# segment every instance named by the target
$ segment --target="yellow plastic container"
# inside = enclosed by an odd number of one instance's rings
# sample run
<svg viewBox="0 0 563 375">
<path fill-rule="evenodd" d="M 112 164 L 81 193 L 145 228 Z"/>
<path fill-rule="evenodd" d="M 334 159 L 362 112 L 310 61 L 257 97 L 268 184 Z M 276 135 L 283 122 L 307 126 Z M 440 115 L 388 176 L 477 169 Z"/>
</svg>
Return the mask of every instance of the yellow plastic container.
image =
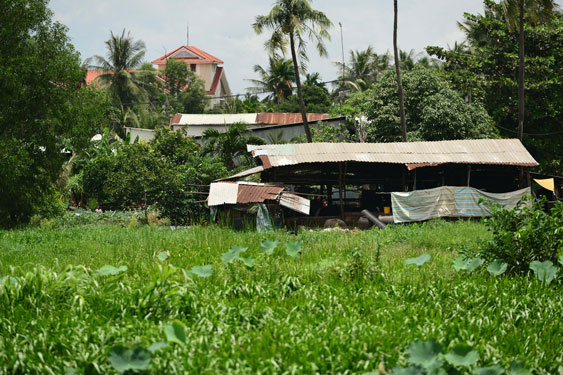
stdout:
<svg viewBox="0 0 563 375">
<path fill-rule="evenodd" d="M 391 214 L 391 207 L 389 206 L 384 206 L 384 214 L 389 215 L 387 214 Z"/>
</svg>

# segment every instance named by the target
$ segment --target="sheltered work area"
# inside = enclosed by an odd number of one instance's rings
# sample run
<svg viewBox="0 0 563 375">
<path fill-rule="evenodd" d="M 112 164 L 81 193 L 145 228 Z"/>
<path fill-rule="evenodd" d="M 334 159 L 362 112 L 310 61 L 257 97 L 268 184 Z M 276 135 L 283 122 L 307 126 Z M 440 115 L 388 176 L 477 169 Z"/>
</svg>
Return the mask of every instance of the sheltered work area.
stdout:
<svg viewBox="0 0 563 375">
<path fill-rule="evenodd" d="M 210 208 L 212 222 L 222 222 L 230 225 L 237 229 L 253 226 L 253 222 L 256 221 L 256 228 L 261 231 L 272 229 L 272 224 L 278 228 L 283 222 L 284 214 L 282 206 L 305 215 L 309 215 L 310 204 L 309 200 L 287 192 L 284 187 L 278 186 L 241 181 L 235 182 L 226 181 L 224 182 L 216 182 L 211 184 L 207 203 Z"/>
<path fill-rule="evenodd" d="M 260 172 L 262 183 L 277 184 L 296 194 L 311 194 L 311 217 L 287 212 L 285 216 L 286 223 L 307 224 L 322 224 L 328 218 L 340 218 L 350 225 L 355 225 L 365 209 L 390 221 L 412 221 L 423 220 L 413 213 L 405 220 L 398 220 L 392 210 L 392 194 L 415 192 L 442 187 L 468 187 L 473 189 L 463 191 L 473 199 L 477 195 L 488 194 L 489 199 L 495 201 L 495 193 L 511 193 L 511 201 L 530 192 L 531 179 L 529 169 L 538 165 L 518 139 L 482 139 L 426 142 L 390 143 L 324 143 L 269 145 L 249 145 L 248 149 L 261 165 L 248 171 L 240 173 L 223 180 L 235 180 Z M 410 199 L 412 210 L 427 210 L 429 206 L 435 206 L 447 201 L 453 208 L 462 206 L 462 193 L 452 193 L 455 189 L 443 190 L 439 200 L 426 199 L 424 203 L 419 194 L 412 194 Z M 433 217 L 449 216 L 454 217 L 483 216 L 482 210 L 457 209 L 453 210 L 435 210 Z M 496 201 L 502 204 L 505 198 L 500 195 Z M 425 208 L 417 207 L 419 202 Z"/>
</svg>

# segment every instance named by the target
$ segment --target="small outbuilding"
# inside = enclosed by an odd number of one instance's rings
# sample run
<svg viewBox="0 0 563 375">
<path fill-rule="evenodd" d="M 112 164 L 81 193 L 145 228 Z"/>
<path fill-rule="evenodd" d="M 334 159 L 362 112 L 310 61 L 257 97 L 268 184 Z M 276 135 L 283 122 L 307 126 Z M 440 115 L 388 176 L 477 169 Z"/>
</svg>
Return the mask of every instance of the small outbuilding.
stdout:
<svg viewBox="0 0 563 375">
<path fill-rule="evenodd" d="M 307 194 L 315 198 L 311 200 L 311 217 L 305 218 L 299 215 L 286 215 L 286 221 L 305 222 L 311 223 L 312 218 L 321 223 L 329 217 L 338 217 L 353 225 L 364 209 L 381 215 L 392 214 L 395 221 L 404 222 L 447 216 L 461 217 L 482 216 L 489 212 L 478 203 L 481 197 L 509 206 L 530 192 L 530 168 L 538 166 L 536 161 L 518 139 L 481 139 L 425 142 L 375 143 L 324 143 L 265 145 L 248 145 L 248 150 L 261 166 L 225 179 L 234 180 L 259 172 L 263 183 L 279 185 L 296 194 Z M 464 199 L 471 199 L 471 207 L 462 208 Z M 416 210 L 431 211 L 432 215 L 417 215 Z M 398 204 L 399 199 L 403 204 L 401 209 Z"/>
</svg>

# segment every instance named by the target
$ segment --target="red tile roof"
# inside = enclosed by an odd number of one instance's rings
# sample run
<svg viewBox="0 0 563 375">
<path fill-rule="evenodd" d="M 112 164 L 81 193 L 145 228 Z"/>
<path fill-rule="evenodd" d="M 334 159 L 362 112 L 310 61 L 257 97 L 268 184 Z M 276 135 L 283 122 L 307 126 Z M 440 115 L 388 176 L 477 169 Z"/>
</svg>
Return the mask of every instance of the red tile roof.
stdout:
<svg viewBox="0 0 563 375">
<path fill-rule="evenodd" d="M 98 77 L 104 74 L 105 74 L 105 72 L 101 70 L 87 70 L 85 78 L 85 82 L 87 86 L 88 85 L 95 81 Z M 134 72 L 137 70 L 135 69 L 129 69 L 128 72 Z"/>
<path fill-rule="evenodd" d="M 212 84 L 209 91 L 207 91 L 207 95 L 215 95 L 215 93 L 216 91 L 222 75 L 223 69 L 223 67 L 218 67 L 216 70 L 215 75 L 213 79 Z"/>
<path fill-rule="evenodd" d="M 164 64 L 166 60 L 172 55 L 177 52 L 181 49 L 186 49 L 190 52 L 200 57 L 201 58 L 177 58 L 187 62 L 200 63 L 205 62 L 209 63 L 213 62 L 221 64 L 225 62 L 213 56 L 202 50 L 192 46 L 181 46 L 173 51 L 157 59 L 152 61 L 153 64 Z"/>
</svg>

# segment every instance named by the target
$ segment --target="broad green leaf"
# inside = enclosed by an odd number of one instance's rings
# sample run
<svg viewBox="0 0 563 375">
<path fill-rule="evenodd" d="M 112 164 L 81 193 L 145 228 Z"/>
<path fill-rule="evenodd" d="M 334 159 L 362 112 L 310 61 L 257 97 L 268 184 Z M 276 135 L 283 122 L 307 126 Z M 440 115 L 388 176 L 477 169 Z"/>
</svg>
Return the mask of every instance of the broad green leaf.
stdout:
<svg viewBox="0 0 563 375">
<path fill-rule="evenodd" d="M 190 269 L 190 273 L 200 277 L 205 278 L 212 276 L 213 272 L 213 270 L 212 265 L 206 265 L 202 266 L 194 266 Z"/>
<path fill-rule="evenodd" d="M 407 361 L 408 363 L 421 366 L 426 369 L 435 369 L 441 366 L 442 360 L 438 357 L 442 352 L 442 347 L 436 340 L 432 339 L 428 341 L 416 341 L 411 343 L 407 350 L 409 357 Z"/>
<path fill-rule="evenodd" d="M 254 258 L 250 257 L 239 257 L 240 260 L 244 263 L 246 267 L 251 268 L 255 267 L 254 266 Z"/>
<path fill-rule="evenodd" d="M 404 265 L 407 265 L 414 264 L 418 266 L 421 266 L 432 258 L 431 257 L 429 254 L 423 254 L 418 257 L 410 258 L 404 261 Z"/>
<path fill-rule="evenodd" d="M 461 344 L 462 345 L 457 345 L 448 352 L 445 356 L 446 361 L 454 366 L 458 366 L 469 367 L 473 365 L 478 361 L 479 357 L 479 353 L 474 349 L 470 346 Z"/>
<path fill-rule="evenodd" d="M 149 367 L 151 359 L 151 353 L 140 345 L 136 345 L 132 348 L 129 348 L 122 345 L 118 345 L 111 348 L 108 354 L 108 358 L 114 369 L 121 373 L 130 370 L 136 371 L 141 370 L 145 370 Z"/>
<path fill-rule="evenodd" d="M 158 259 L 163 262 L 170 258 L 170 253 L 167 251 L 161 251 L 157 256 Z"/>
<path fill-rule="evenodd" d="M 233 245 L 227 252 L 223 253 L 221 257 L 222 261 L 226 264 L 228 264 L 232 262 L 239 257 L 240 254 L 248 249 L 247 247 L 243 247 L 238 245 Z"/>
<path fill-rule="evenodd" d="M 467 273 L 471 273 L 479 267 L 484 263 L 484 260 L 479 258 L 470 258 L 466 268 Z"/>
<path fill-rule="evenodd" d="M 79 370 L 75 369 L 76 368 L 65 367 L 64 370 L 64 375 L 78 375 L 80 373 Z"/>
<path fill-rule="evenodd" d="M 553 280 L 555 278 L 558 271 L 558 267 L 554 266 L 551 261 L 538 262 L 538 261 L 531 262 L 529 267 L 534 271 L 536 277 L 539 281 L 544 282 L 549 285 Z"/>
<path fill-rule="evenodd" d="M 532 375 L 532 372 L 526 365 L 523 361 L 513 360 L 510 364 L 510 371 L 511 375 Z"/>
<path fill-rule="evenodd" d="M 128 266 L 121 266 L 118 268 L 115 267 L 110 265 L 106 265 L 95 271 L 94 272 L 95 275 L 100 276 L 114 276 L 119 274 L 128 270 Z"/>
<path fill-rule="evenodd" d="M 561 255 L 560 257 L 559 255 L 558 261 L 562 266 L 563 264 L 563 255 Z"/>
<path fill-rule="evenodd" d="M 170 325 L 165 325 L 164 330 L 168 343 L 176 343 L 184 347 L 186 343 L 186 327 L 182 322 L 175 320 Z"/>
<path fill-rule="evenodd" d="M 505 369 L 497 365 L 487 367 L 483 368 L 482 367 L 478 367 L 473 370 L 473 373 L 477 375 L 501 375 L 505 373 Z"/>
<path fill-rule="evenodd" d="M 158 343 L 154 343 L 148 347 L 148 350 L 152 353 L 154 353 L 159 350 L 165 348 L 169 346 L 169 343 L 165 342 L 156 342 Z"/>
<path fill-rule="evenodd" d="M 458 256 L 453 262 L 453 267 L 454 267 L 456 271 L 466 270 L 468 261 L 468 259 L 463 256 Z"/>
<path fill-rule="evenodd" d="M 298 241 L 292 242 L 291 241 L 286 243 L 285 248 L 286 254 L 290 256 L 295 259 L 297 258 L 302 248 L 302 241 Z"/>
<path fill-rule="evenodd" d="M 463 270 L 469 273 L 473 272 L 476 269 L 481 266 L 484 262 L 484 260 L 479 258 L 468 258 L 461 256 L 460 256 L 454 260 L 453 265 L 457 272 L 458 271 Z"/>
<path fill-rule="evenodd" d="M 262 252 L 268 255 L 272 255 L 273 254 L 275 249 L 278 245 L 280 241 L 273 241 L 266 239 L 264 239 L 261 243 L 260 248 Z"/>
<path fill-rule="evenodd" d="M 491 275 L 495 276 L 499 276 L 503 274 L 507 269 L 507 265 L 506 263 L 502 263 L 499 261 L 495 260 L 488 265 L 487 270 Z"/>
<path fill-rule="evenodd" d="M 410 366 L 406 368 L 400 367 L 396 366 L 398 367 L 394 367 L 391 371 L 391 374 L 396 375 L 423 375 L 424 371 L 422 367 L 416 366 Z M 379 372 L 377 372 L 373 374 L 379 374 Z"/>
</svg>

